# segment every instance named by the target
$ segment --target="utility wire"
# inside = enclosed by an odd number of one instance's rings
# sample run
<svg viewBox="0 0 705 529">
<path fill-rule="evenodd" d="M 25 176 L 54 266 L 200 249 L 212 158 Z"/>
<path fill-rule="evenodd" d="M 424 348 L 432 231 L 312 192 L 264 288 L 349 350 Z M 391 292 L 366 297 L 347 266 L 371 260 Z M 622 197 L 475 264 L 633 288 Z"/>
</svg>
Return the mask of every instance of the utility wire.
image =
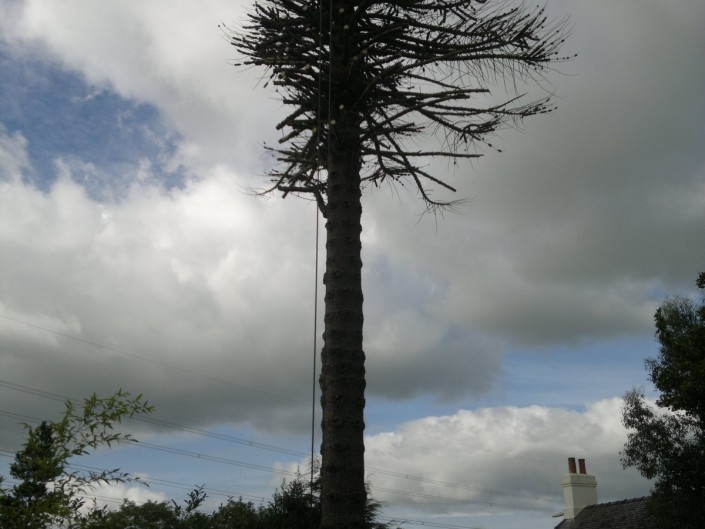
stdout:
<svg viewBox="0 0 705 529">
<path fill-rule="evenodd" d="M 264 466 L 223 457 L 181 449 L 166 446 L 148 442 L 131 440 L 124 443 L 134 446 L 192 458 L 200 460 L 219 463 L 278 474 L 297 477 L 296 472 Z M 31 417 L 0 410 L 0 415 L 35 422 L 42 422 L 37 419 Z"/>
<path fill-rule="evenodd" d="M 315 471 L 315 442 L 316 390 L 316 383 L 318 347 L 317 342 L 318 332 L 317 328 L 318 318 L 318 292 L 319 270 L 319 254 L 320 214 L 318 201 L 316 201 L 315 246 L 314 301 L 313 328 L 313 347 L 312 380 L 311 427 L 310 468 L 310 490 L 313 491 Z M 323 45 L 323 2 L 319 0 L 318 5 L 319 24 L 318 33 L 318 45 L 319 49 L 318 62 L 318 96 L 316 132 L 317 156 L 320 157 L 320 149 L 322 125 L 321 121 L 322 105 L 322 89 L 323 67 L 322 55 Z M 311 515 L 310 524 L 313 528 L 313 497 L 311 497 L 310 511 Z M 318 159 L 316 171 L 318 179 L 320 180 L 321 163 Z M 330 63 L 329 65 L 329 80 L 330 78 Z M 329 8 L 332 10 L 332 1 Z"/>
<path fill-rule="evenodd" d="M 195 452 L 187 450 L 170 447 L 153 443 L 139 441 L 141 442 L 134 442 L 135 446 L 183 456 L 201 460 L 226 464 L 250 469 L 291 476 L 298 476 L 297 472 L 274 468 L 262 465 L 259 465 L 213 455 Z"/>
<path fill-rule="evenodd" d="M 249 440 L 225 434 L 210 431 L 193 427 L 186 426 L 170 421 L 150 417 L 136 416 L 131 419 L 138 421 L 166 427 L 172 429 L 196 434 L 202 436 L 231 442 L 245 446 L 250 446 L 259 449 L 301 457 L 307 456 L 306 452 L 296 450 Z M 0 379 L 0 387 L 4 387 L 9 389 L 26 393 L 58 401 L 65 402 L 68 400 L 77 400 L 69 397 L 19 384 Z"/>
<path fill-rule="evenodd" d="M 85 339 L 69 334 L 58 331 L 2 314 L 0 314 L 0 318 L 18 323 L 28 327 L 43 331 L 88 345 L 142 361 L 181 372 L 190 375 L 222 384 L 236 387 L 240 389 L 265 396 L 277 400 L 296 403 L 300 403 L 300 401 L 279 395 L 274 394 L 227 380 L 188 369 L 166 362 L 149 358 L 125 351 L 121 349 Z"/>
<path fill-rule="evenodd" d="M 430 527 L 442 529 L 470 529 L 466 526 L 437 522 L 417 520 L 407 518 L 379 516 L 379 520 L 390 522 L 390 524 L 405 525 L 412 525 Z M 230 499 L 236 497 L 253 500 L 263 504 L 269 501 L 267 498 L 219 489 L 203 487 L 203 491 L 209 494 L 209 496 L 218 496 L 225 497 Z M 151 477 L 147 479 L 140 477 L 139 482 L 146 485 L 157 483 L 168 487 L 185 490 L 192 490 L 193 486 L 182 483 Z M 91 471 L 105 471 L 106 469 L 73 463 L 66 466 L 72 468 L 83 469 Z M 122 503 L 119 499 L 87 493 L 85 496 L 98 499 L 112 503 Z M 13 457 L 14 453 L 8 450 L 0 449 L 0 457 Z M 7 484 L 19 484 L 17 480 L 9 479 Z M 131 476 L 138 477 L 128 473 L 127 476 Z"/>
<path fill-rule="evenodd" d="M 537 501 L 554 501 L 554 498 L 501 491 L 473 486 L 468 484 L 456 483 L 432 479 L 405 473 L 393 471 L 375 467 L 366 467 L 366 469 L 375 473 L 421 483 L 428 483 L 446 487 L 466 490 L 489 495 L 504 496 Z M 200 429 L 188 427 L 167 421 L 138 416 L 133 418 L 134 420 L 161 425 L 178 430 L 185 431 L 199 435 L 262 449 L 302 457 L 309 455 L 304 452 L 251 441 L 227 435 Z M 0 386 L 27 393 L 64 402 L 71 399 L 65 396 L 14 383 L 0 379 Z M 17 414 L 4 410 L 0 410 L 0 415 L 21 420 L 31 420 L 37 422 L 42 422 L 38 419 Z M 201 457 L 196 453 L 192 453 L 188 456 L 206 460 L 206 457 Z M 166 451 L 170 451 L 169 447 L 163 447 Z M 137 445 L 145 445 L 144 442 Z"/>
<path fill-rule="evenodd" d="M 380 516 L 379 519 L 383 521 L 387 521 L 387 525 L 390 526 L 398 525 L 400 527 L 408 525 L 423 526 L 444 529 L 479 529 L 478 527 L 472 528 L 465 526 L 435 522 L 414 520 L 406 518 Z"/>
<path fill-rule="evenodd" d="M 177 370 L 184 373 L 240 388 L 246 390 L 266 395 L 273 398 L 290 402 L 300 402 L 282 396 L 264 392 L 259 390 L 183 368 L 161 361 L 150 359 L 103 344 L 87 340 L 65 333 L 9 316 L 0 313 L 1 318 L 52 334 L 60 336 L 105 350 L 111 351 L 116 353 Z M 66 401 L 65 397 L 49 392 L 17 384 L 17 389 L 23 387 L 25 392 L 57 400 Z M 272 447 L 272 451 L 304 457 L 309 455 L 299 451 Z M 411 435 L 433 438 L 432 436 L 415 432 L 407 432 Z M 171 427 L 184 430 L 188 427 L 177 426 L 176 423 L 171 423 Z M 11 387 L 12 383 L 0 381 L 0 385 Z M 370 470 L 381 473 L 383 471 L 372 467 L 366 467 Z M 482 450 L 495 453 L 502 453 L 483 447 Z M 153 419 L 140 418 L 145 422 L 153 421 Z M 239 440 L 243 445 L 251 442 L 244 440 Z M 264 446 L 252 445 L 265 449 Z M 329 84 L 333 81 L 329 77 Z M 318 332 L 314 330 L 314 337 Z M 315 393 L 313 406 L 315 406 Z M 545 464 L 545 460 L 540 462 Z"/>
<path fill-rule="evenodd" d="M 455 498 L 451 498 L 423 493 L 419 493 L 404 491 L 382 487 L 378 487 L 371 485 L 371 490 L 415 498 L 419 498 L 444 503 L 475 504 L 519 510 L 535 511 L 554 512 L 553 508 L 533 506 L 507 504 L 484 500 L 479 500 Z"/>
<path fill-rule="evenodd" d="M 190 491 L 194 489 L 195 485 L 190 485 L 170 480 L 162 479 L 151 476 L 147 478 L 130 473 L 125 473 L 125 477 L 143 485 L 149 486 L 153 484 L 159 484 L 168 487 Z M 244 493 L 231 491 L 204 486 L 203 490 L 211 496 L 218 496 L 228 498 L 232 498 L 239 497 L 263 503 L 268 502 L 267 498 Z M 82 470 L 101 472 L 108 472 L 108 469 L 74 463 L 68 463 L 66 467 Z M 0 448 L 0 457 L 14 458 L 16 452 Z"/>
<path fill-rule="evenodd" d="M 200 460 L 225 464 L 289 476 L 297 477 L 299 473 L 245 462 L 218 456 L 169 447 L 153 443 L 133 441 L 130 446 L 136 446 Z M 387 488 L 371 485 L 372 490 L 408 497 L 437 501 L 445 503 L 478 504 L 497 507 L 510 508 L 518 510 L 545 511 L 554 511 L 548 508 L 506 504 L 480 500 L 467 500 Z M 0 410 L 0 415 L 40 422 L 38 419 Z M 526 500 L 536 501 L 535 497 L 528 496 Z M 504 495 L 499 492 L 493 494 Z M 508 494 L 515 497 L 518 495 Z"/>
</svg>

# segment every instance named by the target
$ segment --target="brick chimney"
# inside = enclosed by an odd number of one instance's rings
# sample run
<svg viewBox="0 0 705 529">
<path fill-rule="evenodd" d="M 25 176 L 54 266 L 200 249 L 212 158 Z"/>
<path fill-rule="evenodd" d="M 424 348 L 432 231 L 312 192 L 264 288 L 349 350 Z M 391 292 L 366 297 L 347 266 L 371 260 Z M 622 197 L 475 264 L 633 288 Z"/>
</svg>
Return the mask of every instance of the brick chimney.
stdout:
<svg viewBox="0 0 705 529">
<path fill-rule="evenodd" d="M 576 459 L 572 457 L 568 459 L 569 471 L 562 479 L 562 483 L 564 499 L 564 515 L 565 519 L 572 519 L 576 517 L 583 508 L 597 503 L 597 482 L 595 477 L 587 474 L 586 470 L 585 459 L 578 459 L 578 468 L 576 468 Z"/>
</svg>

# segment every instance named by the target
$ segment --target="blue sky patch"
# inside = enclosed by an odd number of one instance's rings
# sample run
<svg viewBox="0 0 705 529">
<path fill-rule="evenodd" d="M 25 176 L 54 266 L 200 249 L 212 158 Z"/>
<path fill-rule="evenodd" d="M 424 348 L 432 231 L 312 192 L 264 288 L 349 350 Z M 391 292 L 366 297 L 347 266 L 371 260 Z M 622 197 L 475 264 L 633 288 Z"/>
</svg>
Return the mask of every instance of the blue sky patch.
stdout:
<svg viewBox="0 0 705 529">
<path fill-rule="evenodd" d="M 183 167 L 171 167 L 171 160 L 177 148 L 180 137 L 164 123 L 159 112 L 154 106 L 122 98 L 107 88 L 88 85 L 80 74 L 66 71 L 42 59 L 14 55 L 4 45 L 0 49 L 0 67 L 3 73 L 0 88 L 0 120 L 10 134 L 20 132 L 28 141 L 28 153 L 35 172 L 27 176 L 41 189 L 49 189 L 60 173 L 56 161 L 61 159 L 77 181 L 84 185 L 92 196 L 103 199 L 110 197 L 117 198 L 139 175 L 139 168 L 147 165 L 148 173 L 167 188 L 180 186 L 186 177 Z"/>
</svg>

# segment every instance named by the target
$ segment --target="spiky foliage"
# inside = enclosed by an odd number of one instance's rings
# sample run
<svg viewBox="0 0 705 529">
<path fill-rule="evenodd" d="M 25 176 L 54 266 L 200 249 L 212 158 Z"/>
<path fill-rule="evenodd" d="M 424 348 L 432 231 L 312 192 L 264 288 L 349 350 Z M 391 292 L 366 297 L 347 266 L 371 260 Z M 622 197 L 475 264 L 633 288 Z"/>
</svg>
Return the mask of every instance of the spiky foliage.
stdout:
<svg viewBox="0 0 705 529">
<path fill-rule="evenodd" d="M 313 193 L 325 215 L 326 178 L 319 172 L 328 168 L 328 146 L 337 121 L 354 119 L 359 126 L 360 155 L 362 163 L 362 182 L 413 181 L 425 202 L 433 207 L 450 205 L 431 196 L 431 189 L 438 186 L 454 191 L 454 186 L 421 167 L 431 157 L 472 158 L 480 156 L 474 146 L 506 123 L 555 110 L 549 97 L 526 103 L 517 93 L 501 103 L 491 96 L 490 86 L 539 79 L 555 62 L 568 59 L 557 55 L 566 33 L 566 20 L 549 21 L 542 7 L 511 6 L 505 1 L 399 0 L 389 2 L 365 1 L 339 1 L 275 0 L 256 3 L 243 30 L 225 32 L 244 58 L 237 64 L 264 66 L 290 112 L 276 127 L 283 132 L 279 147 L 271 148 L 280 163 L 272 170 L 273 188 L 286 193 Z M 426 132 L 435 136 L 438 141 L 420 146 L 410 140 Z"/>
<path fill-rule="evenodd" d="M 432 173 L 427 166 L 433 157 L 472 158 L 479 156 L 476 146 L 505 123 L 516 123 L 529 116 L 553 111 L 549 97 L 525 103 L 516 86 L 540 78 L 552 64 L 563 59 L 556 55 L 564 37 L 565 21 L 549 22 L 542 8 L 515 7 L 502 0 L 397 0 L 385 2 L 370 0 L 272 0 L 256 2 L 242 30 L 224 30 L 241 55 L 240 65 L 264 67 L 290 112 L 276 127 L 283 131 L 279 146 L 270 148 L 279 162 L 271 171 L 272 190 L 314 196 L 326 220 L 325 325 L 321 364 L 322 445 L 321 498 L 323 529 L 364 529 L 364 453 L 365 359 L 363 348 L 363 298 L 361 282 L 361 187 L 386 181 L 414 184 L 429 210 L 451 206 L 452 202 L 432 196 L 439 187 L 454 191 L 453 185 Z M 490 91 L 490 86 L 512 86 L 512 95 L 500 102 Z M 438 139 L 435 145 L 414 141 L 425 133 Z"/>
</svg>

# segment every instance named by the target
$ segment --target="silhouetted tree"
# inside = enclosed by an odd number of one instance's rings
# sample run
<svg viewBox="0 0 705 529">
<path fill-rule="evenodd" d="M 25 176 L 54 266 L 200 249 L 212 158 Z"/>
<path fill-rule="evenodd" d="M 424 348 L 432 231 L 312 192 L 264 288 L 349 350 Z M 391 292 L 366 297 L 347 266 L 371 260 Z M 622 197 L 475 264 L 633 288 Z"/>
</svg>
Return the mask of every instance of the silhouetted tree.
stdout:
<svg viewBox="0 0 705 529">
<path fill-rule="evenodd" d="M 230 529 L 234 528 L 241 529 L 268 529 L 263 520 L 261 508 L 257 508 L 252 502 L 246 502 L 241 499 L 236 500 L 232 499 L 221 505 L 213 514 L 211 518 L 211 529 Z"/>
<path fill-rule="evenodd" d="M 114 430 L 115 425 L 128 417 L 151 412 L 152 408 L 141 396 L 131 397 L 128 392 L 119 391 L 108 398 L 99 398 L 94 394 L 78 405 L 71 401 L 66 401 L 64 414 L 60 422 L 45 421 L 35 428 L 27 426 L 28 438 L 22 450 L 17 453 L 14 463 L 10 466 L 10 474 L 19 482 L 8 490 L 0 490 L 0 528 L 5 529 L 44 529 L 48 527 L 65 527 L 81 517 L 80 509 L 84 503 L 83 493 L 99 482 L 123 482 L 129 478 L 118 470 L 95 471 L 67 470 L 68 462 L 72 457 L 83 455 L 100 447 L 131 440 L 131 436 Z"/>
<path fill-rule="evenodd" d="M 705 526 L 705 439 L 705 295 L 697 307 L 690 299 L 679 297 L 669 298 L 660 306 L 655 315 L 657 340 L 661 343 L 658 358 L 646 360 L 650 378 L 661 394 L 655 403 L 661 409 L 655 409 L 646 402 L 643 391 L 634 389 L 624 397 L 623 422 L 631 431 L 622 454 L 622 462 L 625 467 L 636 467 L 647 479 L 655 479 L 649 507 L 662 528 L 698 529 Z M 705 290 L 705 273 L 700 273 L 696 285 Z"/>
<path fill-rule="evenodd" d="M 69 508 L 68 499 L 60 491 L 50 490 L 49 486 L 63 474 L 65 463 L 59 455 L 59 449 L 52 426 L 45 421 L 35 428 L 28 427 L 28 439 L 23 449 L 16 454 L 15 460 L 10 467 L 10 475 L 19 482 L 10 492 L 0 496 L 0 527 L 7 529 L 43 529 L 57 516 L 67 513 Z"/>
<path fill-rule="evenodd" d="M 320 529 L 320 499 L 318 493 L 321 481 L 316 477 L 312 488 L 310 481 L 298 476 L 294 480 L 282 482 L 281 486 L 276 490 L 267 505 L 256 507 L 250 502 L 232 499 L 221 505 L 211 514 L 197 511 L 207 496 L 202 488 L 197 488 L 188 495 L 183 507 L 175 502 L 147 502 L 139 506 L 131 501 L 125 501 L 116 511 L 108 511 L 103 508 L 95 509 L 82 520 L 81 529 L 122 529 L 128 527 L 143 529 Z M 365 509 L 366 529 L 387 529 L 387 525 L 378 521 L 381 503 L 369 497 Z"/>
<path fill-rule="evenodd" d="M 460 159 L 480 156 L 473 146 L 505 124 L 554 110 L 548 98 L 525 103 L 516 92 L 503 102 L 490 95 L 490 85 L 511 86 L 541 77 L 556 62 L 565 31 L 565 21 L 550 22 L 542 7 L 513 6 L 504 0 L 456 0 L 265 0 L 256 2 L 242 30 L 224 30 L 243 58 L 238 64 L 264 66 L 290 112 L 276 127 L 285 131 L 279 146 L 271 149 L 279 163 L 271 172 L 272 190 L 314 197 L 326 220 L 325 323 L 320 383 L 322 392 L 322 528 L 363 528 L 365 498 L 363 421 L 365 378 L 363 343 L 363 296 L 361 282 L 361 188 L 386 181 L 412 182 L 431 211 L 454 204 L 433 194 L 434 187 L 455 190 L 450 182 L 424 168 L 433 157 Z M 433 146 L 412 142 L 425 132 L 439 140 Z"/>
</svg>

